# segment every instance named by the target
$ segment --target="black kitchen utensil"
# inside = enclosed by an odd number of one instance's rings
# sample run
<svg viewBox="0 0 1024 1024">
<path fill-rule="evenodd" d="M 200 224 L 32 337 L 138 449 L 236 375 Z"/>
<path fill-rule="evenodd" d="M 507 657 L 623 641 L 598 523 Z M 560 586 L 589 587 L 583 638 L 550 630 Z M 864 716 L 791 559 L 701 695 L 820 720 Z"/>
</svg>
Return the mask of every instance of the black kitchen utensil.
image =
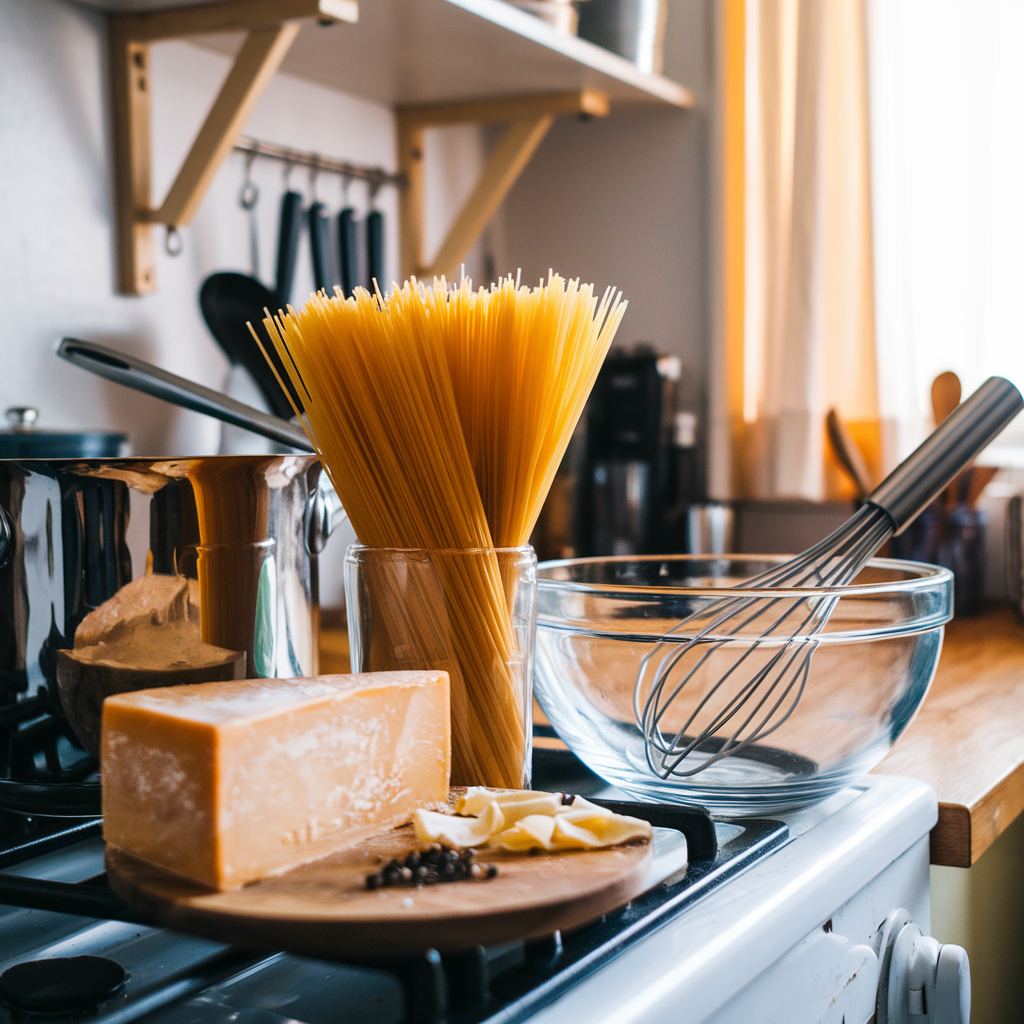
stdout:
<svg viewBox="0 0 1024 1024">
<path fill-rule="evenodd" d="M 318 291 L 325 289 L 330 293 L 334 285 L 329 242 L 329 223 L 325 205 L 318 201 L 311 204 L 309 211 L 309 224 L 311 251 L 315 286 Z"/>
<path fill-rule="evenodd" d="M 279 232 L 274 308 L 286 308 L 291 297 L 301 228 L 302 196 L 299 192 L 288 190 L 282 197 Z"/>
<path fill-rule="evenodd" d="M 366 229 L 368 280 L 368 285 L 372 291 L 375 280 L 382 291 L 387 287 L 384 280 L 383 241 L 384 228 L 383 215 L 380 211 L 373 209 L 366 215 Z"/>
<path fill-rule="evenodd" d="M 277 297 L 259 281 L 246 275 L 232 272 L 221 272 L 210 275 L 202 284 L 199 299 L 204 321 L 231 363 L 241 365 L 250 373 L 266 399 L 274 415 L 287 419 L 295 412 L 289 400 L 249 330 L 248 323 L 252 323 L 283 380 L 288 381 L 288 377 L 263 325 L 266 308 L 275 313 L 279 307 Z M 292 391 L 296 403 L 299 397 Z"/>
<path fill-rule="evenodd" d="M 357 236 L 356 211 L 351 207 L 346 207 L 339 212 L 337 219 L 339 263 L 342 293 L 347 297 L 351 296 L 358 282 L 357 267 Z"/>
</svg>

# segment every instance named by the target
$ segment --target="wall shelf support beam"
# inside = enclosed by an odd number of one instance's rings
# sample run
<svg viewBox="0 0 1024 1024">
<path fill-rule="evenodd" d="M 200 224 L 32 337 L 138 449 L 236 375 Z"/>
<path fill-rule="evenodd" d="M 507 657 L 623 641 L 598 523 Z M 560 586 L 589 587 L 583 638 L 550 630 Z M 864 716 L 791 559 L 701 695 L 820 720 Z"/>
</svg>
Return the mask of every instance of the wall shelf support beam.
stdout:
<svg viewBox="0 0 1024 1024">
<path fill-rule="evenodd" d="M 289 22 L 275 27 L 254 30 L 249 33 L 239 54 L 161 207 L 147 218 L 153 222 L 178 227 L 190 223 L 217 170 L 230 152 L 253 110 L 287 53 L 299 30 L 298 23 Z"/>
<path fill-rule="evenodd" d="M 287 21 L 310 19 L 355 23 L 358 19 L 358 3 L 354 0 L 232 0 L 226 3 L 210 3 L 193 6 L 170 8 L 115 17 L 130 38 L 139 42 L 153 42 L 193 35 L 269 28 Z"/>
<path fill-rule="evenodd" d="M 558 115 L 607 116 L 610 107 L 607 95 L 597 90 L 586 89 L 578 92 L 507 98 L 474 102 L 403 107 L 397 110 L 399 169 L 408 182 L 400 204 L 401 277 L 416 276 L 427 279 L 444 274 L 451 279 L 530 159 Z M 513 122 L 491 156 L 477 184 L 454 221 L 433 260 L 426 262 L 424 251 L 424 199 L 423 170 L 425 129 L 469 123 L 496 123 Z"/>
<path fill-rule="evenodd" d="M 174 227 L 188 225 L 215 174 L 233 146 L 255 106 L 286 55 L 299 30 L 298 18 L 354 22 L 359 18 L 356 0 L 236 0 L 223 4 L 214 4 L 111 17 L 111 35 L 113 70 L 119 291 L 126 294 L 144 294 L 156 288 L 151 224 L 159 223 Z M 241 30 L 249 33 L 182 166 L 160 208 L 153 210 L 151 203 L 149 42 L 212 32 Z"/>
</svg>

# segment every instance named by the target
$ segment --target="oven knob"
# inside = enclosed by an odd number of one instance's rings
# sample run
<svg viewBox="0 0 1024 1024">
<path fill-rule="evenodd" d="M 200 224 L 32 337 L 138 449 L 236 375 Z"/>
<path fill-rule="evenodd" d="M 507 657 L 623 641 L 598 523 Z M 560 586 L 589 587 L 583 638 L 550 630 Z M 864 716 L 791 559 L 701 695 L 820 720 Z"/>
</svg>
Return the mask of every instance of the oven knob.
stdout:
<svg viewBox="0 0 1024 1024">
<path fill-rule="evenodd" d="M 945 1007 L 942 1016 L 935 1018 L 937 1024 L 944 1024 L 947 1020 L 951 1024 L 969 1024 L 971 996 L 970 971 L 968 956 L 964 948 L 954 944 L 944 944 L 940 946 L 936 973 L 935 988 L 938 1006 Z"/>
<path fill-rule="evenodd" d="M 970 1009 L 970 974 L 967 952 L 960 946 L 940 943 L 932 937 L 923 935 L 918 925 L 898 919 L 899 929 L 893 940 L 891 929 L 887 936 L 891 945 L 886 983 L 880 989 L 878 1024 L 968 1024 Z"/>
</svg>

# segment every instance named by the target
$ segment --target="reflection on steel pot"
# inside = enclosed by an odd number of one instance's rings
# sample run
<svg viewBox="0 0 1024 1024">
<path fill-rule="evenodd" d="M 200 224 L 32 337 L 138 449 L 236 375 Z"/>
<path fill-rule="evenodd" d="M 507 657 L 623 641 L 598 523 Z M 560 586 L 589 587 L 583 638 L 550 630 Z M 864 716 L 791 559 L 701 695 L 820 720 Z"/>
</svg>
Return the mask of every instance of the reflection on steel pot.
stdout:
<svg viewBox="0 0 1024 1024">
<path fill-rule="evenodd" d="M 344 513 L 315 456 L 267 455 L 168 459 L 24 460 L 0 461 L 0 732 L 6 761 L 0 760 L 0 806 L 30 809 L 35 795 L 62 813 L 86 813 L 98 800 L 97 787 L 80 785 L 96 768 L 82 748 L 95 752 L 102 698 L 110 693 L 153 686 L 228 678 L 314 675 L 318 668 L 318 597 L 317 554 Z"/>
</svg>

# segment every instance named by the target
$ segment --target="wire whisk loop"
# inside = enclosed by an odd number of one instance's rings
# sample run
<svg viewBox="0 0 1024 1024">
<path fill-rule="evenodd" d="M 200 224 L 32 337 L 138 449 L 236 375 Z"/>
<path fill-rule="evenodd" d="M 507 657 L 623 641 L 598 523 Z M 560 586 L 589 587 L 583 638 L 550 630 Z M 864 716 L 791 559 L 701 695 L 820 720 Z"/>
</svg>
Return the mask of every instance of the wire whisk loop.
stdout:
<svg viewBox="0 0 1024 1024">
<path fill-rule="evenodd" d="M 813 653 L 840 596 L 832 591 L 851 582 L 896 528 L 890 516 L 881 508 L 868 503 L 835 532 L 800 556 L 742 583 L 742 595 L 721 597 L 677 623 L 641 661 L 634 689 L 634 716 L 644 738 L 649 768 L 661 778 L 689 778 L 765 739 L 789 720 L 806 690 Z M 693 691 L 697 691 L 681 725 L 665 728 L 666 715 Z M 716 668 L 721 670 L 708 685 L 704 678 Z M 763 596 L 749 592 L 760 590 L 770 591 Z"/>
</svg>

